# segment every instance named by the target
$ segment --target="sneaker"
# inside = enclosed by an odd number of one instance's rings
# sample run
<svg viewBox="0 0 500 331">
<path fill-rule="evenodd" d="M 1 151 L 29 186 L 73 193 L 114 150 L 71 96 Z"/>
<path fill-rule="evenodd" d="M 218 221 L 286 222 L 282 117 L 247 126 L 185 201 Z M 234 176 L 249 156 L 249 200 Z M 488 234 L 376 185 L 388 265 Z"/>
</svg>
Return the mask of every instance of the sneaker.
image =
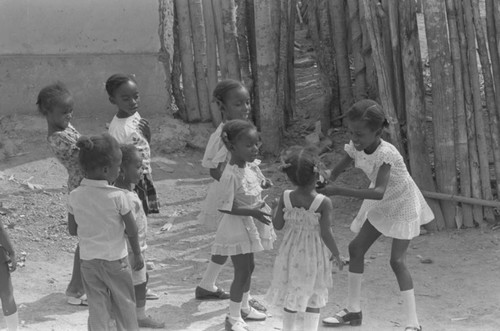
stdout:
<svg viewBox="0 0 500 331">
<path fill-rule="evenodd" d="M 227 316 L 225 322 L 225 331 L 250 331 L 247 324 L 242 320 L 235 320 Z"/>
<path fill-rule="evenodd" d="M 264 306 L 258 301 L 254 298 L 250 298 L 252 299 L 249 299 L 249 303 L 250 307 L 254 308 L 259 311 L 262 312 L 267 312 L 267 308 Z"/>
<path fill-rule="evenodd" d="M 230 297 L 229 293 L 223 290 L 222 288 L 218 287 L 216 291 L 210 291 L 203 288 L 199 286 L 197 286 L 195 290 L 195 295 L 196 299 L 201 300 L 217 299 L 222 300 L 229 299 Z"/>
<path fill-rule="evenodd" d="M 144 328 L 160 329 L 165 327 L 165 323 L 163 322 L 158 321 L 154 320 L 151 316 L 147 316 L 146 318 L 142 319 L 138 319 L 138 326 Z"/>
<path fill-rule="evenodd" d="M 157 300 L 159 299 L 159 295 L 158 295 L 152 291 L 152 290 L 148 288 L 146 292 L 146 300 Z"/>
<path fill-rule="evenodd" d="M 78 297 L 68 296 L 67 297 L 67 303 L 71 305 L 80 306 L 88 306 L 88 303 L 86 294 L 84 294 Z"/>
<path fill-rule="evenodd" d="M 240 313 L 244 321 L 245 320 L 262 321 L 266 319 L 267 317 L 268 316 L 264 313 L 255 309 L 256 308 L 250 307 L 249 312 L 248 310 L 247 312 L 242 309 Z"/>
</svg>

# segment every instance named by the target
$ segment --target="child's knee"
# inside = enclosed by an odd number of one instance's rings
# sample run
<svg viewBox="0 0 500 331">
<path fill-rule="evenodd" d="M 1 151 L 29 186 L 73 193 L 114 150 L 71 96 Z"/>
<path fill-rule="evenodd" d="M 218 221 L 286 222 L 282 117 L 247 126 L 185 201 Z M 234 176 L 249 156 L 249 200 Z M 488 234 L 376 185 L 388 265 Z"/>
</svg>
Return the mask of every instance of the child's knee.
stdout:
<svg viewBox="0 0 500 331">
<path fill-rule="evenodd" d="M 398 271 L 403 270 L 406 268 L 405 261 L 404 257 L 400 257 L 396 258 L 391 257 L 390 262 L 391 267 L 395 273 L 400 272 Z"/>
<path fill-rule="evenodd" d="M 360 257 L 364 255 L 362 246 L 356 241 L 354 240 L 350 242 L 348 247 L 349 253 L 350 258 Z"/>
</svg>

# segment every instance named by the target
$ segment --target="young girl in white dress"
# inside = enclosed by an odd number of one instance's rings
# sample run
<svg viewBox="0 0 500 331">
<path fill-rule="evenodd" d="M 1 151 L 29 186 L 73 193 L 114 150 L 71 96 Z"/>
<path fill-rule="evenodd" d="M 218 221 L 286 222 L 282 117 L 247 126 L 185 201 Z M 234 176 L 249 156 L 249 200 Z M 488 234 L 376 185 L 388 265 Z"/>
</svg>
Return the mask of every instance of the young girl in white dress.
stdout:
<svg viewBox="0 0 500 331">
<path fill-rule="evenodd" d="M 330 199 L 316 192 L 315 187 L 322 166 L 315 148 L 306 148 L 297 146 L 291 148 L 282 159 L 281 168 L 296 187 L 294 190 L 287 190 L 282 194 L 273 218 L 273 224 L 276 231 L 285 228 L 285 233 L 274 264 L 272 282 L 265 299 L 272 304 L 282 306 L 284 310 L 283 324 L 282 331 L 289 331 L 295 330 L 297 312 L 304 312 L 304 325 L 298 329 L 305 331 L 314 331 L 318 328 L 320 308 L 324 307 L 328 299 L 328 288 L 332 286 L 332 274 L 331 260 L 335 260 L 341 270 L 343 265 L 331 230 L 333 207 Z"/>
<path fill-rule="evenodd" d="M 223 214 L 219 224 L 212 249 L 212 255 L 230 256 L 234 267 L 234 277 L 230 290 L 229 314 L 225 322 L 225 329 L 235 331 L 249 330 L 245 320 L 266 320 L 266 314 L 255 309 L 249 305 L 249 292 L 251 281 L 251 276 L 254 269 L 254 253 L 266 249 L 271 249 L 276 236 L 270 224 L 270 208 L 266 205 L 261 196 L 262 190 L 271 186 L 270 181 L 266 179 L 258 167 L 259 135 L 254 125 L 244 120 L 232 120 L 224 124 L 221 135 L 223 142 L 231 154 L 231 158 L 225 168 L 220 180 L 220 194 L 216 205 Z"/>
<path fill-rule="evenodd" d="M 343 324 L 360 325 L 362 321 L 360 302 L 361 282 L 364 269 L 364 255 L 378 237 L 382 235 L 393 238 L 390 263 L 399 285 L 406 315 L 406 331 L 422 331 L 417 316 L 412 277 L 405 263 L 406 252 L 411 239 L 419 235 L 421 225 L 433 221 L 434 215 L 408 172 L 402 156 L 393 145 L 381 139 L 382 130 L 388 125 L 381 106 L 372 100 L 361 100 L 353 105 L 346 115 L 351 142 L 345 146 L 346 155 L 334 168 L 331 175 L 333 180 L 354 161 L 355 167 L 362 169 L 371 182 L 370 187 L 365 189 L 358 189 L 329 185 L 321 191 L 325 194 L 356 197 L 365 199 L 350 229 L 358 234 L 349 245 L 348 303 L 347 307 L 332 317 L 324 319 L 323 323 L 328 326 L 338 326 Z"/>
</svg>

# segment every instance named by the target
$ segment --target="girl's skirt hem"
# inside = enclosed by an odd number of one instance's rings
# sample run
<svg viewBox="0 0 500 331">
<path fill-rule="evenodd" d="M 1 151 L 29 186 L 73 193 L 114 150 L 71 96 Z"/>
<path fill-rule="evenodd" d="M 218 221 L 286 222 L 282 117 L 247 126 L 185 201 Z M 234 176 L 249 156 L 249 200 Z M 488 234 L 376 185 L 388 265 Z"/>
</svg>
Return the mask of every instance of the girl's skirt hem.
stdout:
<svg viewBox="0 0 500 331">
<path fill-rule="evenodd" d="M 228 245 L 221 244 L 217 243 L 214 243 L 211 250 L 211 254 L 214 255 L 232 256 L 237 255 L 252 253 L 263 251 L 264 247 L 262 245 L 259 240 L 259 242 L 249 243 L 239 243 Z"/>
<path fill-rule="evenodd" d="M 265 301 L 272 305 L 281 307 L 300 312 L 305 312 L 307 307 L 314 308 L 321 308 L 325 307 L 328 301 L 328 289 L 316 290 L 311 293 L 301 293 L 285 288 L 270 288 L 265 296 Z"/>
</svg>

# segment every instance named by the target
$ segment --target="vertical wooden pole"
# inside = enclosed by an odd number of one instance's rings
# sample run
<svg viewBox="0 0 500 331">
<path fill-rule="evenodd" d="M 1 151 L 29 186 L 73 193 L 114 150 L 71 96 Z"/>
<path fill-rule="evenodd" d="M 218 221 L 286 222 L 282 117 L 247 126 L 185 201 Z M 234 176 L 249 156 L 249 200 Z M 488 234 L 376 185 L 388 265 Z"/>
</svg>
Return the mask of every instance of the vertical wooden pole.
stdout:
<svg viewBox="0 0 500 331">
<path fill-rule="evenodd" d="M 282 117 L 282 112 L 276 110 L 276 65 L 275 61 L 276 55 L 274 51 L 276 41 L 272 33 L 273 19 L 271 15 L 270 4 L 268 0 L 254 0 L 255 30 L 255 35 L 257 55 L 257 70 L 259 85 L 260 120 L 264 154 L 278 155 L 280 149 L 281 137 L 280 117 Z"/>
<path fill-rule="evenodd" d="M 456 136 L 456 144 L 455 144 L 460 175 L 460 195 L 467 197 L 471 197 L 471 175 L 469 163 L 469 153 L 467 133 L 466 114 L 465 108 L 464 89 L 462 78 L 462 63 L 458 31 L 457 18 L 457 14 L 455 8 L 454 0 L 446 0 L 446 4 L 450 42 L 450 48 L 453 65 L 453 69 L 455 89 L 455 115 L 457 131 Z M 463 226 L 468 227 L 472 227 L 474 218 L 472 205 L 462 204 Z"/>
<path fill-rule="evenodd" d="M 167 113 L 172 113 L 172 92 L 171 59 L 173 53 L 172 40 L 168 37 L 172 37 L 173 27 L 173 4 L 171 1 L 163 0 L 159 0 L 159 24 L 158 33 L 160 42 L 159 61 L 163 66 L 165 74 L 165 90 L 167 91 L 166 96 L 166 107 Z"/>
<path fill-rule="evenodd" d="M 464 95 L 465 119 L 467 130 L 467 144 L 469 156 L 469 165 L 471 176 L 471 190 L 473 198 L 482 199 L 482 188 L 478 150 L 478 143 L 476 140 L 476 128 L 473 103 L 471 82 L 469 68 L 468 52 L 469 48 L 465 30 L 465 22 L 462 4 L 462 0 L 454 0 L 455 8 L 457 12 L 457 27 L 460 46 L 462 81 Z M 479 224 L 483 223 L 483 206 L 473 205 L 473 213 L 474 219 L 470 220 L 464 217 L 464 226 L 469 227 L 474 226 L 474 220 Z"/>
<path fill-rule="evenodd" d="M 210 103 L 210 112 L 213 124 L 216 128 L 221 123 L 222 117 L 217 104 L 212 99 L 211 95 L 217 85 L 218 77 L 217 60 L 216 37 L 215 27 L 212 6 L 212 0 L 203 0 L 202 4 L 203 8 L 204 21 L 205 25 L 206 46 L 207 64 L 207 81 Z"/>
<path fill-rule="evenodd" d="M 202 0 L 188 0 L 191 26 L 193 44 L 194 62 L 195 76 L 198 99 L 198 107 L 200 114 L 201 121 L 211 121 L 210 105 L 210 101 L 206 78 L 206 74 L 205 69 L 207 65 L 206 51 L 205 28 L 202 5 Z"/>
<path fill-rule="evenodd" d="M 239 56 L 237 40 L 236 25 L 236 16 L 235 12 L 236 10 L 234 0 L 221 0 L 222 6 L 222 18 L 224 38 L 224 46 L 226 54 L 226 58 L 228 71 L 228 78 L 234 79 L 240 81 L 241 81 L 241 76 L 239 60 Z"/>
<path fill-rule="evenodd" d="M 432 89 L 432 103 L 434 143 L 434 161 L 437 186 L 440 193 L 456 194 L 457 187 L 456 182 L 456 164 L 454 142 L 454 125 L 453 112 L 454 90 L 453 76 L 448 38 L 448 28 L 446 22 L 446 13 L 444 1 L 424 1 L 423 6 L 431 75 Z M 455 219 L 456 204 L 442 200 L 441 204 L 447 227 L 452 228 L 456 227 Z"/>
<path fill-rule="evenodd" d="M 435 191 L 435 186 L 430 165 L 425 132 L 425 93 L 423 83 L 421 56 L 415 8 L 412 4 L 413 0 L 400 0 L 398 3 L 400 35 L 401 39 L 402 70 L 404 74 L 404 78 L 405 82 L 404 86 L 406 95 L 405 104 L 407 124 L 409 163 L 412 176 L 419 187 L 425 190 L 431 191 Z M 444 219 L 439 202 L 428 198 L 427 202 L 433 211 L 436 223 L 432 222 L 429 226 L 431 230 L 437 226 L 438 230 L 445 227 Z"/>
<path fill-rule="evenodd" d="M 186 106 L 187 120 L 190 122 L 200 121 L 201 117 L 198 107 L 198 98 L 196 86 L 195 70 L 193 60 L 193 54 L 191 34 L 191 27 L 188 2 L 184 0 L 176 0 L 176 11 L 178 16 L 180 49 L 182 68 L 182 83 Z"/>
<path fill-rule="evenodd" d="M 275 24 L 279 28 L 279 32 L 276 36 L 277 40 L 276 44 L 277 64 L 278 69 L 277 74 L 277 85 L 276 89 L 277 93 L 277 108 L 285 115 L 280 118 L 280 123 L 281 127 L 285 127 L 285 119 L 287 111 L 286 108 L 286 101 L 288 97 L 288 77 L 287 73 L 288 65 L 287 66 L 288 58 L 287 59 L 288 51 L 287 43 L 288 39 L 288 19 L 287 0 L 278 0 L 273 3 L 278 7 L 275 14 L 271 16 L 277 20 L 279 16 L 280 24 Z"/>
<path fill-rule="evenodd" d="M 241 72 L 242 81 L 249 91 L 251 90 L 253 85 L 252 78 L 250 70 L 250 61 L 248 41 L 247 32 L 247 20 L 248 16 L 247 11 L 247 0 L 236 0 L 236 22 L 237 40 L 239 55 L 239 60 Z"/>
<path fill-rule="evenodd" d="M 351 33 L 351 40 L 352 54 L 354 66 L 354 100 L 358 101 L 367 97 L 366 88 L 366 67 L 362 53 L 362 32 L 360 22 L 360 14 L 358 1 L 349 1 L 347 2 L 349 13 L 349 18 Z"/>
<path fill-rule="evenodd" d="M 216 32 L 217 42 L 217 49 L 219 68 L 222 80 L 223 79 L 229 78 L 228 71 L 228 63 L 226 57 L 225 43 L 224 34 L 223 20 L 222 1 L 224 0 L 212 0 L 212 6 L 214 18 Z"/>
<path fill-rule="evenodd" d="M 331 20 L 331 32 L 333 44 L 335 51 L 335 58 L 337 66 L 338 81 L 340 102 L 340 113 L 345 114 L 352 104 L 353 100 L 351 86 L 351 77 L 347 46 L 347 33 L 346 10 L 343 0 L 329 0 L 329 7 Z"/>
<path fill-rule="evenodd" d="M 174 15 L 173 34 L 174 44 L 173 51 L 171 81 L 172 79 L 172 93 L 176 104 L 178 108 L 178 114 L 181 119 L 185 121 L 188 121 L 186 106 L 184 99 L 183 91 L 181 85 L 181 79 L 182 69 L 180 49 L 179 26 L 179 21 L 176 9 L 176 5 L 174 1 Z"/>
<path fill-rule="evenodd" d="M 471 0 L 463 0 L 462 3 L 465 22 L 465 30 L 467 42 L 469 76 L 472 94 L 473 110 L 475 125 L 475 131 L 479 162 L 479 167 L 481 179 L 482 198 L 488 200 L 492 200 L 492 192 L 490 184 L 490 176 L 489 161 L 484 122 L 483 115 L 483 111 L 477 59 L 477 54 Z M 484 217 L 491 221 L 495 220 L 492 208 L 484 208 Z M 480 225 L 484 225 L 482 222 Z"/>
<path fill-rule="evenodd" d="M 253 84 L 252 88 L 250 92 L 252 97 L 251 99 L 252 107 L 252 117 L 257 128 L 261 129 L 260 118 L 260 102 L 259 95 L 260 95 L 257 59 L 257 49 L 255 21 L 254 0 L 247 0 L 247 28 L 248 42 L 250 57 L 250 62 L 251 70 L 252 74 Z"/>
<path fill-rule="evenodd" d="M 367 89 L 366 89 L 368 98 L 375 100 L 377 100 L 379 96 L 377 76 L 375 65 L 372 53 L 373 53 L 372 47 L 368 30 L 364 5 L 364 0 L 359 0 L 359 8 L 360 14 L 359 14 L 362 33 L 362 53 L 364 57 L 364 61 L 366 66 L 366 75 Z"/>
<path fill-rule="evenodd" d="M 367 26 L 367 30 L 371 41 L 373 57 L 377 71 L 378 85 L 381 104 L 385 112 L 386 117 L 389 122 L 389 132 L 392 140 L 392 144 L 398 149 L 401 154 L 406 160 L 406 154 L 402 142 L 399 123 L 395 110 L 390 85 L 390 80 L 389 76 L 390 70 L 386 62 L 382 45 L 381 35 L 377 20 L 376 8 L 376 4 L 370 0 L 363 0 L 365 13 L 365 17 Z"/>
<path fill-rule="evenodd" d="M 296 10 L 297 0 L 290 0 L 288 3 L 288 7 L 289 15 L 288 24 L 289 26 L 287 40 L 287 64 L 288 88 L 288 98 L 286 99 L 285 110 L 286 110 L 285 123 L 287 125 L 289 124 L 290 120 L 294 118 L 296 114 L 296 101 L 295 78 L 294 60 L 295 44 L 295 34 Z"/>
</svg>

